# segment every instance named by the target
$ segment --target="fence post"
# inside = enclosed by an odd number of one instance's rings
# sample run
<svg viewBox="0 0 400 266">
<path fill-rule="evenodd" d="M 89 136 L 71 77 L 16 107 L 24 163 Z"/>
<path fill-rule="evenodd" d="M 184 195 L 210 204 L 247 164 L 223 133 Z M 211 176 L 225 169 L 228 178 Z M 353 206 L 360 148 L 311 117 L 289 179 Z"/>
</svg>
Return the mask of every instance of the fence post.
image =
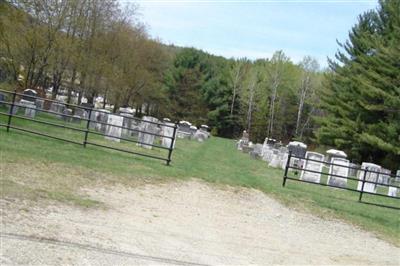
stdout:
<svg viewBox="0 0 400 266">
<path fill-rule="evenodd" d="M 14 106 L 15 102 L 16 94 L 16 90 L 14 90 L 13 94 L 12 101 L 9 112 L 7 127 L 7 131 L 8 133 L 10 128 L 11 122 L 11 118 L 12 120 Z"/>
<path fill-rule="evenodd" d="M 177 124 L 178 123 L 175 123 L 173 132 L 173 136 L 170 147 L 168 153 L 168 157 L 166 165 L 169 166 L 171 161 L 171 157 L 175 141 L 176 136 Z"/>
<path fill-rule="evenodd" d="M 92 109 L 89 109 L 88 116 L 88 118 L 86 128 L 84 140 L 83 145 L 85 148 L 86 146 L 88 136 L 89 130 L 91 119 L 91 115 Z"/>
<path fill-rule="evenodd" d="M 365 181 L 367 172 L 368 171 L 368 167 L 367 166 L 364 172 L 364 175 L 363 176 L 361 189 L 359 197 L 359 202 L 363 201 L 362 200 L 362 197 L 364 190 Z"/>
<path fill-rule="evenodd" d="M 290 166 L 290 162 L 292 154 L 292 153 L 290 150 L 289 153 L 285 168 L 284 176 L 282 186 L 284 187 L 286 183 L 287 176 L 289 167 Z"/>
</svg>

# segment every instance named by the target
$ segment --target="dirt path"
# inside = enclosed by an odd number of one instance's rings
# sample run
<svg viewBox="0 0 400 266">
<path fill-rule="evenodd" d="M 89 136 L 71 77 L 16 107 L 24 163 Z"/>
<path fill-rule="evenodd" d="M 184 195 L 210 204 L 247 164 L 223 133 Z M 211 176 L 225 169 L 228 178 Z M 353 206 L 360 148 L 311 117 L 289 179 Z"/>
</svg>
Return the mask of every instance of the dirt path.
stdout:
<svg viewBox="0 0 400 266">
<path fill-rule="evenodd" d="M 310 215 L 291 210 L 260 192 L 255 190 L 226 187 L 216 188 L 199 181 L 191 181 L 152 185 L 147 185 L 132 189 L 118 187 L 85 191 L 93 198 L 108 204 L 106 209 L 86 210 L 62 205 L 28 207 L 22 202 L 1 201 L 2 220 L 0 264 L 53 264 L 130 265 L 134 264 L 147 265 L 216 265 L 315 264 L 400 265 L 400 249 L 376 238 L 371 234 L 336 220 L 327 221 Z"/>
</svg>

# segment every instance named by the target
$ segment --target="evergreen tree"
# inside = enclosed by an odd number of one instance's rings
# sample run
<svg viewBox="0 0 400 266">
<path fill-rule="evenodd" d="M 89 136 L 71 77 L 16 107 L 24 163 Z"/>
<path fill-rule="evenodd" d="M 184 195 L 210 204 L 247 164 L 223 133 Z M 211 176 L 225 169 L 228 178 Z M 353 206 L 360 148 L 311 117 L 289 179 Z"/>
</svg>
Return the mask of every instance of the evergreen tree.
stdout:
<svg viewBox="0 0 400 266">
<path fill-rule="evenodd" d="M 349 33 L 349 40 L 340 46 L 344 49 L 336 54 L 337 61 L 329 61 L 332 72 L 327 75 L 326 87 L 322 96 L 322 107 L 327 116 L 319 120 L 321 127 L 317 134 L 317 138 L 320 143 L 335 146 L 349 152 L 352 158 L 360 161 L 372 161 L 393 169 L 400 167 L 400 1 L 380 1 L 380 7 L 375 11 L 370 11 L 361 15 L 358 22 Z"/>
</svg>

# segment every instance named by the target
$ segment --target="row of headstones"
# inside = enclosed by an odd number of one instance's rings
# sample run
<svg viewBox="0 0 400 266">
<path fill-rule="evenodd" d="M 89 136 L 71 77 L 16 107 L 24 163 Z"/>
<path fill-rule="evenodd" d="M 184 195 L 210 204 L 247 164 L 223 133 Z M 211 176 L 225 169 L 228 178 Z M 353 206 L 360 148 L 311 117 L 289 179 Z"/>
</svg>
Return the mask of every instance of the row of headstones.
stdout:
<svg viewBox="0 0 400 266">
<path fill-rule="evenodd" d="M 267 162 L 270 167 L 276 167 L 274 168 L 280 167 L 285 168 L 288 155 L 288 148 L 283 146 L 274 139 L 266 138 L 263 144 L 258 143 L 254 145 L 250 140 L 249 142 L 249 137 L 248 132 L 244 131 L 241 139 L 237 143 L 237 149 L 245 153 L 249 154 L 251 158 L 256 159 L 261 159 Z"/>
<path fill-rule="evenodd" d="M 184 121 L 180 121 L 178 125 L 177 133 L 177 137 L 183 139 L 185 139 L 184 138 L 197 140 L 199 142 L 203 142 L 206 140 L 210 137 L 210 133 L 208 132 L 209 128 L 207 125 L 201 125 L 198 129 L 195 125 L 194 127 L 190 122 Z"/>
<path fill-rule="evenodd" d="M 136 135 L 138 138 L 138 145 L 151 150 L 155 137 L 155 133 L 166 137 L 161 137 L 161 145 L 170 149 L 172 140 L 174 124 L 168 119 L 164 119 L 162 124 L 157 118 L 144 116 L 142 123 L 137 123 L 132 114 L 124 113 L 117 115 L 111 114 L 109 110 L 101 109 L 97 110 L 93 109 L 90 119 L 89 125 L 91 129 L 104 133 L 106 139 L 120 142 L 120 137 L 127 137 Z M 81 123 L 81 119 L 88 119 L 88 112 L 84 108 L 76 107 L 75 110 L 69 109 L 65 104 L 58 102 L 51 102 L 49 110 L 55 117 L 68 122 Z M 28 96 L 36 96 L 36 93 L 26 90 L 22 99 L 13 106 L 13 115 L 17 114 L 20 107 L 26 116 L 34 119 L 37 113 L 44 109 L 44 99 L 34 98 Z M 153 123 L 160 123 L 159 125 Z M 174 142 L 173 147 L 176 146 Z"/>
<path fill-rule="evenodd" d="M 152 149 L 157 135 L 161 136 L 161 146 L 167 148 L 171 148 L 173 134 L 175 125 L 168 119 L 166 117 L 161 123 L 157 118 L 149 116 L 145 116 L 139 121 L 132 114 L 124 113 L 120 113 L 119 115 L 113 114 L 108 110 L 100 109 L 99 110 L 93 109 L 91 115 L 90 127 L 95 130 L 105 134 L 105 139 L 113 141 L 120 142 L 121 138 L 132 137 L 137 137 L 138 141 L 137 145 L 148 149 Z M 172 148 L 176 147 L 174 142 Z"/>
<path fill-rule="evenodd" d="M 357 186 L 358 191 L 362 190 L 371 193 L 376 193 L 379 185 L 374 183 L 379 183 L 385 185 L 389 185 L 388 196 L 396 197 L 399 191 L 396 187 L 390 185 L 391 184 L 398 186 L 400 183 L 400 170 L 397 171 L 395 178 L 390 179 L 391 171 L 373 163 L 363 162 L 360 167 L 351 165 L 350 161 L 344 158 L 337 158 L 333 157 L 330 162 L 327 183 L 329 185 L 339 187 L 347 187 L 347 177 L 357 176 L 359 180 Z M 314 152 L 307 152 L 305 156 L 304 162 L 301 162 L 303 169 L 300 175 L 300 179 L 311 182 L 320 183 L 322 170 L 324 166 L 325 155 Z M 364 179 L 365 174 L 365 182 L 361 181 Z"/>
<path fill-rule="evenodd" d="M 245 130 L 242 137 L 237 144 L 237 149 L 250 154 L 251 158 L 260 158 L 268 163 L 270 167 L 285 169 L 289 154 L 289 148 L 297 157 L 306 157 L 305 166 L 301 159 L 293 157 L 289 163 L 293 166 L 307 170 L 315 171 L 320 173 L 308 172 L 303 170 L 299 179 L 319 183 L 321 178 L 322 167 L 324 166 L 325 157 L 323 154 L 312 152 L 306 152 L 307 146 L 302 143 L 293 142 L 289 143 L 288 148 L 282 146 L 273 139 L 266 138 L 263 144 L 254 144 L 248 140 L 248 135 Z M 331 157 L 329 169 L 327 184 L 333 186 L 346 187 L 347 183 L 347 177 L 357 177 L 362 180 L 366 167 L 368 170 L 365 179 L 367 181 L 389 185 L 392 184 L 400 184 L 400 169 L 391 183 L 390 180 L 391 171 L 375 164 L 364 162 L 360 165 L 354 164 L 345 158 Z M 377 184 L 369 183 L 365 182 L 363 190 L 372 193 L 376 193 L 377 189 Z M 393 186 L 389 186 L 388 195 L 395 197 L 400 190 Z M 362 190 L 362 181 L 358 181 L 357 189 Z M 307 161 L 308 158 L 312 160 L 322 161 L 321 162 Z M 344 178 L 335 177 L 335 175 L 343 176 Z"/>
<path fill-rule="evenodd" d="M 73 116 L 73 110 L 66 108 L 66 105 L 61 103 L 56 102 L 52 102 L 48 111 L 52 112 L 52 114 L 56 117 L 65 121 L 76 123 L 80 123 L 82 118 L 87 119 L 87 112 L 82 108 L 75 108 Z M 25 116 L 33 119 L 39 112 L 44 110 L 44 99 L 34 99 L 33 101 L 22 99 L 14 105 L 12 110 L 12 114 L 15 115 L 21 110 Z M 11 108 L 11 106 L 8 107 Z"/>
</svg>

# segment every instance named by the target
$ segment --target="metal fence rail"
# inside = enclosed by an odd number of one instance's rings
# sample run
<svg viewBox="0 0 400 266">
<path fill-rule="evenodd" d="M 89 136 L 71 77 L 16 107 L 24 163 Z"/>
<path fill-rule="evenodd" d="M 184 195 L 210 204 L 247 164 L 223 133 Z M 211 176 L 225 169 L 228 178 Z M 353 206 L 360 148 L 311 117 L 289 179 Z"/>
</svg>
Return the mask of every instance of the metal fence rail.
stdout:
<svg viewBox="0 0 400 266">
<path fill-rule="evenodd" d="M 397 200 L 400 199 L 397 195 L 400 190 L 400 185 L 395 183 L 400 183 L 400 176 L 393 174 L 389 174 L 381 172 L 370 170 L 366 166 L 366 168 L 348 166 L 339 164 L 296 156 L 289 152 L 288 158 L 285 167 L 282 186 L 285 187 L 288 179 L 298 182 L 329 187 L 350 191 L 358 193 L 358 202 L 380 206 L 400 210 L 400 203 L 396 206 L 377 204 L 369 202 L 363 200 L 363 195 L 365 194 Z M 349 169 L 357 170 L 356 175 L 357 178 L 347 175 L 348 176 L 339 175 L 329 172 L 319 171 L 291 165 L 292 159 L 299 159 L 305 162 L 309 161 L 322 164 L 329 167 L 334 166 Z M 346 180 L 346 186 L 340 186 L 327 183 L 308 181 L 310 180 L 304 180 L 299 177 L 289 176 L 290 171 L 296 176 L 298 176 L 299 172 L 305 173 L 303 172 L 313 173 L 318 175 L 338 178 Z M 389 195 L 375 192 L 365 191 L 365 184 L 370 184 L 378 186 L 397 189 L 395 195 Z M 355 188 L 347 187 L 347 180 L 353 180 L 351 181 L 361 182 L 361 188 Z M 366 180 L 368 173 L 377 174 L 376 181 Z M 388 183 L 379 182 L 379 175 L 385 176 L 389 178 Z M 358 174 L 360 170 L 362 174 Z M 394 180 L 391 184 L 390 180 Z"/>
<path fill-rule="evenodd" d="M 0 127 L 6 127 L 7 132 L 13 129 L 45 137 L 80 145 L 84 147 L 91 145 L 99 147 L 118 151 L 150 158 L 165 161 L 167 165 L 170 165 L 172 158 L 172 153 L 174 148 L 174 144 L 176 140 L 177 127 L 177 123 L 171 123 L 172 125 L 151 121 L 149 121 L 134 117 L 129 117 L 118 114 L 112 114 L 105 111 L 73 104 L 67 104 L 60 101 L 23 94 L 19 93 L 0 90 L 1 93 L 7 94 L 12 101 L 0 100 L 0 106 L 4 105 L 9 107 L 8 112 L 0 112 L 0 116 L 8 116 L 7 123 L 0 123 Z M 83 117 L 79 117 L 79 121 L 85 121 L 86 125 L 80 128 L 69 125 L 62 124 L 39 120 L 35 118 L 19 115 L 15 112 L 15 108 L 21 108 L 33 110 L 49 114 L 58 115 L 64 118 L 78 118 L 72 114 L 66 114 L 57 112 L 43 108 L 39 108 L 36 106 L 28 106 L 18 103 L 17 98 L 26 97 L 35 100 L 41 100 L 44 102 L 62 104 L 69 108 L 82 109 L 87 113 L 87 118 Z M 140 123 L 152 124 L 163 128 L 167 127 L 173 129 L 172 136 L 157 133 L 129 127 L 116 125 L 105 122 L 92 119 L 92 112 L 109 114 Z M 168 151 L 166 157 L 142 153 L 139 151 L 132 151 L 117 147 L 100 144 L 92 141 L 87 141 L 91 134 L 95 136 L 102 136 L 125 141 Z M 170 139 L 171 144 L 167 147 L 151 143 L 147 143 L 137 140 L 126 138 L 122 136 L 115 136 L 89 129 L 94 124 L 104 125 L 103 126 L 116 128 L 130 132 L 135 132 L 150 135 L 161 138 Z M 53 127 L 72 130 L 84 134 L 82 142 L 65 138 L 61 136 L 56 136 L 22 127 L 13 124 L 13 118 L 16 118 Z"/>
</svg>

